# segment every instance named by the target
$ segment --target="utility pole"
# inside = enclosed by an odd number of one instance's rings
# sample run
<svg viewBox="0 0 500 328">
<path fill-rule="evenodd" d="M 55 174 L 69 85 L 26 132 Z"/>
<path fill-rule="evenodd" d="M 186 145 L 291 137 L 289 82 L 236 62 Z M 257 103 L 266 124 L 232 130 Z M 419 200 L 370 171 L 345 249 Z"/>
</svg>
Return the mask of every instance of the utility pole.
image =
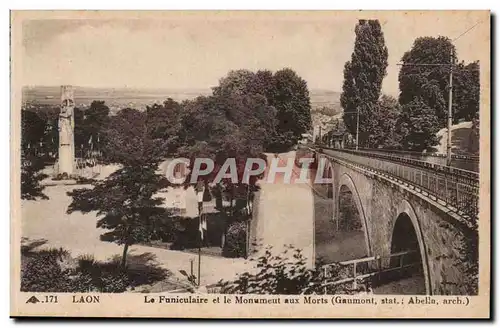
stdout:
<svg viewBox="0 0 500 328">
<path fill-rule="evenodd" d="M 451 166 L 452 153 L 451 155 L 452 145 L 451 130 L 452 124 L 453 108 L 452 110 L 453 101 L 452 103 L 453 91 L 453 70 L 454 62 L 453 49 L 451 49 L 450 52 L 450 61 L 449 84 L 449 95 L 448 114 L 448 118 L 447 145 L 447 166 Z"/>
</svg>

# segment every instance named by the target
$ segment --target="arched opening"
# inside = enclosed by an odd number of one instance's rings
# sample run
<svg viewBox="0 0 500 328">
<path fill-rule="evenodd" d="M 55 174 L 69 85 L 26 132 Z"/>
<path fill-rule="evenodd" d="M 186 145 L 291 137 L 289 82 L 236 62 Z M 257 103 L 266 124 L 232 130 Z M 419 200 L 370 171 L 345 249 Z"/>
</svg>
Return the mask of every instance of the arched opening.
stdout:
<svg viewBox="0 0 500 328">
<path fill-rule="evenodd" d="M 342 261 L 366 257 L 370 253 L 366 243 L 366 233 L 363 222 L 363 219 L 354 197 L 353 193 L 347 185 L 342 185 L 339 190 L 338 201 L 338 216 L 336 220 L 336 232 L 334 238 L 340 242 L 342 246 L 338 255 L 338 260 Z"/>
<path fill-rule="evenodd" d="M 392 232 L 391 245 L 390 271 L 384 274 L 381 281 L 382 286 L 380 291 L 386 294 L 399 294 L 418 295 L 426 294 L 426 285 L 423 261 L 417 231 L 409 215 L 405 213 L 401 213 L 397 219 Z"/>
<path fill-rule="evenodd" d="M 332 185 L 332 195 L 333 199 L 329 199 L 318 192 L 315 193 L 315 227 L 315 256 L 318 263 L 328 263 L 346 261 L 371 256 L 370 236 L 367 229 L 367 223 L 361 199 L 352 178 L 346 174 L 342 174 Z"/>
</svg>

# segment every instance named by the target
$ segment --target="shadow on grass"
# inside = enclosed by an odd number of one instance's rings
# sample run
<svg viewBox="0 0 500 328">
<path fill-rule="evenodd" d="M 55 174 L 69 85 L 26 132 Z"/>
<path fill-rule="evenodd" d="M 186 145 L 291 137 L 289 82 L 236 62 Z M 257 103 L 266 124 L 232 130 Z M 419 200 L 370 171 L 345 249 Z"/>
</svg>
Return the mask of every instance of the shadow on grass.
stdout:
<svg viewBox="0 0 500 328">
<path fill-rule="evenodd" d="M 172 275 L 170 271 L 160 266 L 156 261 L 156 255 L 150 252 L 146 252 L 141 254 L 135 254 L 131 252 L 127 257 L 127 263 L 125 271 L 130 285 L 130 287 L 136 287 L 142 285 L 149 285 L 165 279 Z M 112 270 L 121 270 L 120 264 L 121 260 L 121 256 L 116 255 L 109 262 L 98 262 L 98 268 L 103 271 L 107 270 L 108 268 Z"/>
</svg>

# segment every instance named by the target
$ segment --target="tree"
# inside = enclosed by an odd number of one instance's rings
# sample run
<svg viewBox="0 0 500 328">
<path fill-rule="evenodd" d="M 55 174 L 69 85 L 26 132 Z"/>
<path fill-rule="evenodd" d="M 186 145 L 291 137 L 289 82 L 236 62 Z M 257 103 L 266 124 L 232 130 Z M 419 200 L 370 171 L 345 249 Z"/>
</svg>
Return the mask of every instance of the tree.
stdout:
<svg viewBox="0 0 500 328">
<path fill-rule="evenodd" d="M 268 71 L 260 71 L 255 74 L 247 70 L 231 71 L 227 76 L 221 79 L 220 85 L 214 88 L 214 95 L 207 97 L 199 97 L 194 100 L 184 103 L 184 110 L 181 116 L 181 126 L 179 139 L 183 141 L 177 152 L 181 156 L 191 159 L 191 166 L 196 158 L 202 157 L 212 159 L 216 166 L 209 176 L 198 177 L 198 181 L 203 181 L 207 187 L 212 183 L 227 159 L 235 159 L 238 178 L 237 184 L 227 178 L 223 179 L 214 186 L 215 195 L 217 204 L 222 205 L 222 197 L 225 193 L 231 201 L 230 209 L 231 219 L 234 212 L 234 200 L 240 197 L 240 194 L 250 195 L 253 191 L 257 177 L 252 177 L 248 184 L 241 183 L 247 158 L 262 157 L 265 143 L 274 135 L 276 110 L 269 103 L 264 94 L 271 89 L 266 89 L 266 85 L 270 88 L 271 82 Z M 227 221 L 225 232 L 232 221 Z M 188 184 L 192 177 L 186 179 Z"/>
<path fill-rule="evenodd" d="M 162 139 L 168 146 L 167 152 L 173 154 L 180 145 L 180 141 L 178 135 L 181 128 L 180 117 L 183 109 L 182 105 L 171 98 L 169 98 L 160 105 L 155 104 L 146 108 L 148 123 L 147 121 L 148 130 L 153 139 Z"/>
<path fill-rule="evenodd" d="M 401 112 L 400 107 L 397 101 L 394 97 L 386 95 L 382 95 L 378 102 L 377 106 L 374 109 L 370 122 L 375 123 L 369 128 L 372 132 L 368 138 L 367 143 L 370 148 L 399 148 L 400 142 L 400 137 L 397 132 L 396 128 Z"/>
<path fill-rule="evenodd" d="M 433 109 L 437 118 L 437 123 L 439 128 L 445 127 L 447 123 L 448 107 L 448 94 L 450 66 L 445 64 L 451 64 L 451 58 L 456 56 L 456 50 L 450 39 L 446 37 L 441 36 L 436 38 L 432 37 L 421 37 L 416 39 L 411 49 L 404 54 L 402 58 L 403 65 L 401 67 L 399 74 L 399 87 L 400 91 L 399 102 L 406 109 L 405 105 L 413 102 L 416 97 L 425 103 L 427 107 Z M 431 66 L 422 66 L 422 64 L 426 64 Z"/>
<path fill-rule="evenodd" d="M 274 75 L 274 89 L 268 93 L 268 103 L 276 109 L 277 124 L 276 133 L 273 139 L 269 144 L 267 148 L 273 149 L 288 148 L 297 142 L 300 138 L 302 133 L 307 132 L 311 127 L 311 109 L 309 91 L 305 80 L 298 76 L 296 72 L 289 68 L 285 68 L 278 71 Z"/>
<path fill-rule="evenodd" d="M 376 110 L 381 91 L 382 81 L 386 74 L 388 52 L 385 42 L 381 26 L 378 20 L 360 20 L 356 26 L 355 31 L 356 36 L 354 48 L 350 61 L 346 62 L 344 69 L 344 78 L 343 89 L 340 100 L 344 110 L 343 119 L 349 131 L 352 135 L 356 135 L 357 125 L 357 114 L 359 110 L 359 136 L 358 145 L 364 145 L 368 140 L 376 123 L 372 121 L 372 113 Z"/>
<path fill-rule="evenodd" d="M 24 152 L 28 152 L 35 153 L 41 148 L 39 143 L 43 141 L 47 120 L 43 116 L 39 115 L 36 111 L 26 110 L 22 110 L 21 115 L 21 146 Z"/>
<path fill-rule="evenodd" d="M 43 193 L 44 187 L 40 182 L 49 176 L 40 171 L 44 168 L 43 160 L 39 157 L 32 154 L 26 154 L 22 160 L 21 175 L 21 199 L 34 200 L 38 198 L 45 199 L 49 198 Z"/>
<path fill-rule="evenodd" d="M 43 143 L 47 122 L 46 118 L 35 111 L 26 110 L 22 110 L 21 115 L 21 191 L 21 199 L 35 200 L 38 198 L 49 199 L 43 192 L 44 188 L 41 184 L 42 180 L 49 176 L 41 172 L 45 166 L 42 154 L 43 150 Z"/>
<path fill-rule="evenodd" d="M 260 70 L 255 73 L 244 69 L 231 71 L 219 81 L 219 85 L 213 88 L 213 96 L 217 99 L 223 99 L 227 102 L 235 102 L 240 109 L 225 110 L 231 116 L 227 118 L 241 127 L 242 122 L 248 126 L 248 119 L 256 119 L 263 124 L 258 131 L 264 133 L 263 138 L 267 139 L 265 146 L 268 150 L 276 150 L 287 149 L 292 145 L 311 127 L 310 100 L 306 81 L 301 78 L 292 69 L 286 68 L 273 73 L 268 70 Z M 245 121 L 238 121 L 233 113 L 239 113 Z M 252 131 L 254 137 L 262 134 L 247 127 L 246 131 Z M 251 113 L 256 109 L 258 113 Z"/>
<path fill-rule="evenodd" d="M 214 88 L 213 94 L 214 100 L 218 103 L 217 106 L 226 113 L 226 118 L 238 125 L 240 129 L 252 133 L 250 140 L 256 140 L 256 138 L 266 141 L 274 135 L 277 123 L 276 118 L 276 109 L 272 106 L 275 91 L 274 78 L 272 72 L 267 70 L 260 70 L 255 73 L 248 70 L 237 70 L 235 71 L 230 71 L 227 76 L 220 79 L 219 85 Z"/>
<path fill-rule="evenodd" d="M 83 147 L 88 147 L 90 141 L 92 141 L 92 144 L 96 144 L 98 139 L 101 145 L 106 143 L 106 137 L 104 132 L 107 128 L 110 121 L 109 115 L 110 111 L 109 107 L 106 105 L 104 101 L 93 101 L 88 109 L 85 110 L 83 114 L 83 120 L 81 126 L 81 138 L 84 139 Z M 77 119 L 75 111 L 75 120 Z"/>
<path fill-rule="evenodd" d="M 413 101 L 402 106 L 402 113 L 398 125 L 398 132 L 401 136 L 402 140 L 401 142 L 404 149 L 419 151 L 427 150 L 439 143 L 436 134 L 438 131 L 438 118 L 436 117 L 434 109 L 429 107 L 422 98 L 415 98 Z"/>
<path fill-rule="evenodd" d="M 468 121 L 472 121 L 475 116 L 479 111 L 480 99 L 479 62 L 475 62 L 467 64 L 460 62 L 454 70 L 453 91 L 453 109 L 454 111 L 453 118 L 455 125 L 461 119 Z"/>
<path fill-rule="evenodd" d="M 213 96 L 224 96 L 237 94 L 239 95 L 249 94 L 256 90 L 251 90 L 253 82 L 255 78 L 255 73 L 244 69 L 234 70 L 230 71 L 227 75 L 219 80 L 219 85 L 213 88 Z"/>
<path fill-rule="evenodd" d="M 85 120 L 85 112 L 78 108 L 75 108 L 73 114 L 74 112 L 74 139 L 76 156 L 79 157 L 79 156 L 83 157 L 82 151 L 88 148 L 88 144 L 90 132 L 86 128 L 84 120 Z"/>
<path fill-rule="evenodd" d="M 50 159 L 55 159 L 57 155 L 58 151 L 59 143 L 59 117 L 60 109 L 58 106 L 46 105 L 47 106 L 38 105 L 36 109 L 39 117 L 46 122 L 45 125 L 44 134 L 42 142 L 43 146 L 43 154 L 49 155 Z M 79 111 L 75 108 L 75 113 Z M 75 124 L 76 126 L 76 119 Z M 76 140 L 76 134 L 75 137 Z"/>
<path fill-rule="evenodd" d="M 154 139 L 148 131 L 147 122 L 147 113 L 131 109 L 124 109 L 116 116 L 112 118 L 112 122 L 104 132 L 106 142 L 105 149 L 111 162 L 121 164 L 121 168 L 116 171 L 103 181 L 94 181 L 92 188 L 75 189 L 67 194 L 72 197 L 72 201 L 68 208 L 68 213 L 79 211 L 85 213 L 96 211 L 100 217 L 97 223 L 97 227 L 109 230 L 101 235 L 101 239 L 124 245 L 122 260 L 122 267 L 126 267 L 126 257 L 129 246 L 140 241 L 148 241 L 157 227 L 157 219 L 166 212 L 161 206 L 163 198 L 153 196 L 168 185 L 166 179 L 158 173 L 158 164 L 164 158 L 166 146 L 162 139 Z"/>
</svg>

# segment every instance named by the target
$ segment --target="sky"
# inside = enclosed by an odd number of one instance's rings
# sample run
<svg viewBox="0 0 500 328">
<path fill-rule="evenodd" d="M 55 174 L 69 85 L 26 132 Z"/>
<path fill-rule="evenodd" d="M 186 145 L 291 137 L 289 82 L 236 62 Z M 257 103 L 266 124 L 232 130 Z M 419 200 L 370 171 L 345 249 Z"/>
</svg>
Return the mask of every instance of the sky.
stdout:
<svg viewBox="0 0 500 328">
<path fill-rule="evenodd" d="M 70 84 L 79 86 L 188 89 L 207 89 L 214 86 L 231 69 L 269 69 L 274 71 L 284 67 L 290 67 L 306 80 L 310 89 L 342 90 L 344 63 L 350 59 L 354 45 L 354 28 L 360 16 L 359 12 L 341 13 L 292 13 L 234 14 L 209 12 L 193 14 L 172 14 L 165 16 L 127 16 L 96 18 L 89 16 L 77 19 L 37 19 L 24 21 L 22 31 L 22 80 L 24 85 L 53 85 Z M 417 37 L 445 35 L 453 39 L 484 18 L 476 13 L 419 14 L 389 13 L 367 18 L 380 18 L 389 55 L 387 74 L 383 83 L 383 92 L 394 95 L 398 93 L 398 62 Z M 455 42 L 459 60 L 471 61 L 479 60 L 478 42 L 481 38 L 481 28 L 474 28 Z"/>
</svg>

